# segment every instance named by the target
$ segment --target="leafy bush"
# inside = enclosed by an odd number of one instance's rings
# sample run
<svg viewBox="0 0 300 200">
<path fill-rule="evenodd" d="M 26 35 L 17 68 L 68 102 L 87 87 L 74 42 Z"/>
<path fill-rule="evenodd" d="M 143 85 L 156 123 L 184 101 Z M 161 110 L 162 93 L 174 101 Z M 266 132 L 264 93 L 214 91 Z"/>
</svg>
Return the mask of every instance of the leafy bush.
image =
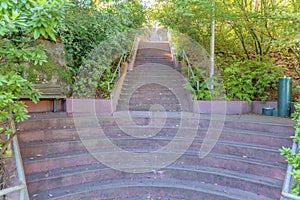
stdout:
<svg viewBox="0 0 300 200">
<path fill-rule="evenodd" d="M 81 7 L 80 2 L 76 2 L 80 5 L 73 6 L 68 12 L 65 21 L 60 28 L 61 37 L 65 45 L 69 61 L 68 65 L 73 69 L 75 76 L 79 67 L 83 62 L 84 58 L 95 48 L 104 41 L 122 32 L 140 27 L 145 19 L 143 11 L 138 1 L 132 1 L 130 2 L 124 2 L 104 7 L 99 8 L 95 6 L 85 7 Z"/>
<path fill-rule="evenodd" d="M 100 7 L 95 5 L 83 5 L 80 3 L 73 7 L 69 10 L 64 24 L 60 27 L 60 31 L 62 39 L 65 44 L 68 57 L 68 64 L 71 68 L 74 79 L 74 92 L 80 96 L 88 96 L 95 95 L 95 92 L 100 90 L 101 96 L 108 97 L 108 92 L 104 86 L 111 77 L 112 76 L 110 67 L 114 61 L 120 57 L 123 54 L 129 51 L 133 41 L 134 35 L 128 32 L 133 32 L 135 31 L 130 31 L 142 26 L 145 19 L 143 11 L 139 1 L 123 2 Z"/>
<path fill-rule="evenodd" d="M 0 146 L 1 154 L 4 152 L 7 146 L 16 133 L 12 133 L 13 130 L 9 121 L 13 120 L 17 122 L 23 121 L 28 118 L 26 106 L 25 106 L 24 102 L 16 101 L 20 95 L 25 95 L 29 96 L 34 103 L 37 103 L 40 94 L 37 90 L 33 88 L 32 84 L 20 76 L 14 73 L 9 73 L 5 75 L 0 74 L 0 133 L 4 133 L 9 136 L 8 142 L 2 141 L 0 142 Z"/>
<path fill-rule="evenodd" d="M 84 59 L 83 64 L 79 67 L 77 77 L 76 75 L 74 86 L 74 91 L 76 95 L 80 96 L 89 97 L 94 96 L 97 90 L 101 89 L 105 97 L 109 97 L 109 92 L 106 87 L 103 86 L 106 84 L 107 86 L 109 80 L 112 78 L 112 74 L 113 68 L 111 68 L 113 62 L 117 61 L 122 55 L 130 52 L 133 42 L 135 36 L 138 31 L 134 30 L 123 33 L 120 33 L 114 37 L 109 40 L 104 41 L 91 51 L 89 55 Z M 105 84 L 103 82 L 107 82 Z"/>
<path fill-rule="evenodd" d="M 249 104 L 253 100 L 259 100 L 266 101 L 269 95 L 268 89 L 276 87 L 277 80 L 281 73 L 281 69 L 277 66 L 269 62 L 262 62 L 255 60 L 246 60 L 244 61 L 237 61 L 231 64 L 224 69 L 223 74 L 223 81 L 226 91 L 226 95 L 228 99 L 233 99 L 246 100 Z"/>
<path fill-rule="evenodd" d="M 215 76 L 211 78 L 207 78 L 205 79 L 204 73 L 201 69 L 194 68 L 193 70 L 195 74 L 189 78 L 185 78 L 186 83 L 184 84 L 184 88 L 190 90 L 193 94 L 193 99 L 196 100 L 209 100 L 224 99 L 224 90 L 218 80 L 220 80 Z M 213 90 L 210 89 L 210 85 L 211 85 L 215 86 Z M 199 82 L 199 88 L 197 88 L 197 82 Z"/>
<path fill-rule="evenodd" d="M 12 134 L 12 129 L 10 121 L 20 122 L 28 118 L 26 107 L 24 103 L 17 101 L 19 96 L 26 95 L 35 103 L 38 101 L 39 93 L 36 89 L 34 89 L 32 84 L 22 77 L 28 63 L 32 63 L 35 65 L 41 65 L 47 62 L 47 57 L 44 50 L 41 45 L 38 44 L 37 40 L 40 36 L 49 39 L 56 40 L 56 36 L 57 26 L 62 22 L 66 3 L 64 0 L 54 0 L 48 1 L 44 0 L 36 1 L 26 0 L 18 1 L 15 0 L 11 1 L 2 1 L 0 4 L 0 59 L 0 132 L 10 135 L 8 142 L 4 145 L 4 141 L 1 141 L 1 153 L 5 152 L 5 148 L 9 142 L 15 135 L 16 133 Z"/>
</svg>

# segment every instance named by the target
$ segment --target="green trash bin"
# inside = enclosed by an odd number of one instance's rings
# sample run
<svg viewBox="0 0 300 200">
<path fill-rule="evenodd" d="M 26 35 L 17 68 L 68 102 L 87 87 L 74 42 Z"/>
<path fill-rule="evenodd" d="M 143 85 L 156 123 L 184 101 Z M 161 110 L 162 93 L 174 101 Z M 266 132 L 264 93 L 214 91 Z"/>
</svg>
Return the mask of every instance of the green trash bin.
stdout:
<svg viewBox="0 0 300 200">
<path fill-rule="evenodd" d="M 266 116 L 273 116 L 274 108 L 268 107 L 264 108 L 262 108 L 262 114 Z"/>
<path fill-rule="evenodd" d="M 278 107 L 277 105 L 278 111 L 278 116 L 281 117 L 289 117 L 291 114 L 291 108 L 292 90 L 292 79 L 289 77 L 282 77 L 284 78 L 279 78 L 278 91 Z"/>
</svg>

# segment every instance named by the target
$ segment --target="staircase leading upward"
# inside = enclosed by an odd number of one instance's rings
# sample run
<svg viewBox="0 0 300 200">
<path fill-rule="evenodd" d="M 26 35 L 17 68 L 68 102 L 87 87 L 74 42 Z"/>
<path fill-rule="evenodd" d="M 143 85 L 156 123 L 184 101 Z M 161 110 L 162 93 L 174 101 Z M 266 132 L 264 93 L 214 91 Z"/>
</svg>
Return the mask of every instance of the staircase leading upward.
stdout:
<svg viewBox="0 0 300 200">
<path fill-rule="evenodd" d="M 163 105 L 166 111 L 192 111 L 193 108 L 189 91 L 183 89 L 184 79 L 174 65 L 168 42 L 153 42 L 150 41 L 146 42 L 140 42 L 133 71 L 127 73 L 122 90 L 119 102 L 117 108 L 118 111 L 130 110 L 131 111 L 148 111 L 152 105 L 157 104 Z"/>
<path fill-rule="evenodd" d="M 293 122 L 288 119 L 252 115 L 232 116 L 206 115 L 195 115 L 192 111 L 192 103 L 189 92 L 182 88 L 183 80 L 178 70 L 174 69 L 166 42 L 143 42 L 140 46 L 134 69 L 126 76 L 116 113 L 112 116 L 85 115 L 71 116 L 64 113 L 32 114 L 31 119 L 18 125 L 20 132 L 19 139 L 30 199 L 35 200 L 60 199 L 67 200 L 117 199 L 124 200 L 159 200 L 198 200 L 202 199 L 217 200 L 235 199 L 242 200 L 279 199 L 285 173 L 286 165 L 284 158 L 280 156 L 278 149 L 282 146 L 291 146 L 290 135 L 294 133 Z M 212 150 L 203 158 L 199 157 L 199 151 L 204 144 L 212 144 Z M 211 127 L 210 124 L 224 124 L 219 137 L 206 139 L 209 134 L 220 131 L 217 127 Z"/>
</svg>

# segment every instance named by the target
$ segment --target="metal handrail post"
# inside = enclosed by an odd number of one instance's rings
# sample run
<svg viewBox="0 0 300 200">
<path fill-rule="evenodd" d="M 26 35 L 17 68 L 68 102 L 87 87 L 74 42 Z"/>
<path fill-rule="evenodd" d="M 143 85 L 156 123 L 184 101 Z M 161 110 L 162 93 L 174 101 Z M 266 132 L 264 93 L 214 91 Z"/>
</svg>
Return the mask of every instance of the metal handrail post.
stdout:
<svg viewBox="0 0 300 200">
<path fill-rule="evenodd" d="M 182 52 L 183 61 L 186 60 L 188 68 L 188 77 L 189 79 L 191 74 L 194 78 L 195 74 L 194 73 L 191 65 L 187 55 L 185 51 L 183 49 Z M 200 83 L 199 81 L 195 81 L 196 85 L 196 90 L 199 91 L 200 87 Z"/>
<path fill-rule="evenodd" d="M 23 165 L 22 162 L 22 158 L 21 158 L 19 146 L 17 137 L 15 136 L 12 141 L 13 150 L 16 164 L 17 172 L 18 176 L 18 180 L 21 186 L 23 186 L 24 187 L 20 189 L 19 199 L 22 200 L 28 199 L 28 195 L 25 176 Z"/>
<path fill-rule="evenodd" d="M 117 67 L 113 74 L 111 79 L 108 83 L 108 89 L 109 93 L 111 91 L 110 88 L 110 84 L 114 81 L 116 73 L 118 73 L 118 75 L 119 79 L 121 75 L 121 71 L 120 68 L 121 70 L 121 65 L 124 58 L 125 56 L 126 58 L 125 54 L 123 54 L 120 59 L 118 63 Z"/>
<path fill-rule="evenodd" d="M 19 191 L 19 200 L 25 200 L 29 199 L 26 182 L 24 170 L 18 141 L 17 136 L 14 136 L 12 140 L 12 151 L 13 149 L 14 158 L 16 166 L 18 181 L 19 184 L 16 186 L 11 187 L 1 190 L 0 189 L 0 194 L 1 196 L 17 191 Z M 12 134 L 14 134 L 16 133 L 16 129 L 12 114 L 10 114 L 10 125 L 12 130 Z"/>
</svg>

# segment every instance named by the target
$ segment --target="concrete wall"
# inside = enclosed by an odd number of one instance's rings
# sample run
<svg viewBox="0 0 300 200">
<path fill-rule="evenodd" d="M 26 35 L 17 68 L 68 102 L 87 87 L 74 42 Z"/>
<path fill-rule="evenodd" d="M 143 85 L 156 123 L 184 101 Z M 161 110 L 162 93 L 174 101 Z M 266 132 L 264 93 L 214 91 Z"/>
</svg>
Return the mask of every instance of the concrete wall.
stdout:
<svg viewBox="0 0 300 200">
<path fill-rule="evenodd" d="M 227 114 L 231 115 L 238 114 L 244 114 L 251 113 L 262 114 L 262 108 L 269 107 L 277 109 L 277 102 L 267 102 L 253 101 L 250 106 L 246 101 L 194 101 L 194 108 L 195 112 L 200 113 L 207 114 L 211 113 L 220 114 Z M 100 115 L 103 114 L 111 114 L 115 111 L 116 103 L 110 100 L 102 99 L 76 99 L 68 98 L 65 100 L 57 100 L 57 112 L 63 111 L 69 113 L 88 113 L 95 112 Z M 29 113 L 38 112 L 53 112 L 53 100 L 42 100 L 35 104 L 29 100 L 21 100 L 27 105 Z M 292 103 L 292 112 L 294 112 L 294 103 Z"/>
<path fill-rule="evenodd" d="M 30 100 L 23 99 L 20 101 L 24 102 L 27 107 L 29 113 L 40 112 L 52 112 L 53 110 L 53 100 L 43 100 L 45 99 L 40 100 L 37 104 L 34 103 Z M 63 111 L 65 111 L 65 105 L 64 100 L 57 100 L 57 110 L 58 112 Z"/>
<path fill-rule="evenodd" d="M 106 114 L 112 114 L 113 113 L 112 104 L 111 100 L 101 99 L 73 99 L 70 98 L 66 99 L 66 110 L 64 110 L 68 113 L 95 113 L 99 115 Z"/>
<path fill-rule="evenodd" d="M 196 101 L 198 105 L 199 109 L 198 112 L 201 113 L 205 113 L 228 114 L 244 114 L 251 113 L 262 114 L 262 108 L 270 107 L 273 108 L 277 109 L 277 102 L 272 101 L 270 102 L 266 102 L 254 101 L 250 104 L 249 104 L 245 101 Z M 292 103 L 292 112 L 294 112 L 294 103 Z M 227 111 L 224 113 L 224 109 L 225 110 Z"/>
</svg>

